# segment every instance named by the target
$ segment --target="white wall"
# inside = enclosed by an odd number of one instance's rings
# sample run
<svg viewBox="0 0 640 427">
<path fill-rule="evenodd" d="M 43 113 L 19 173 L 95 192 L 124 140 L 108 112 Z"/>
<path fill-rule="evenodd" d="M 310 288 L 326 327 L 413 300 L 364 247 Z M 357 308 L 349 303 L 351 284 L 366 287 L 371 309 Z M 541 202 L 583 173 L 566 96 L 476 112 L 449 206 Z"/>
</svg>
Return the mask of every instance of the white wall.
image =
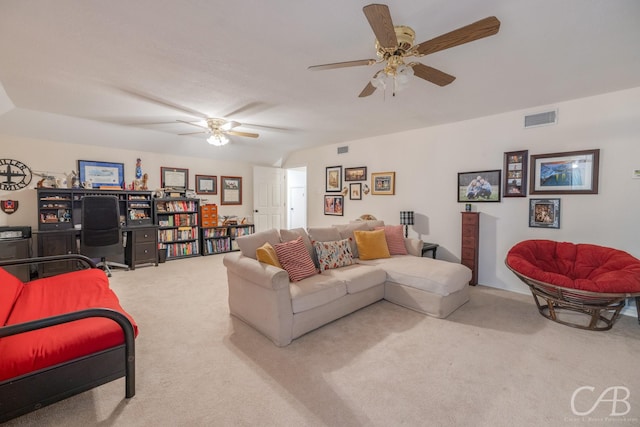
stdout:
<svg viewBox="0 0 640 427">
<path fill-rule="evenodd" d="M 72 170 L 77 170 L 77 159 L 125 163 L 125 180 L 129 185 L 135 177 L 136 158 L 141 157 L 143 172 L 149 174 L 148 189 L 154 190 L 160 187 L 160 167 L 189 168 L 189 187 L 195 190 L 195 174 L 218 176 L 218 195 L 198 195 L 204 203 L 214 203 L 218 205 L 219 215 L 236 215 L 241 218 L 252 215 L 253 197 L 253 174 L 252 165 L 245 163 L 222 162 L 201 158 L 170 156 L 161 154 L 86 145 L 72 144 L 44 140 L 20 138 L 0 134 L 0 158 L 9 158 L 18 160 L 28 165 L 33 171 L 53 173 L 57 177 L 63 177 L 62 173 L 68 173 Z M 0 212 L 0 225 L 30 225 L 37 231 L 36 191 L 35 186 L 40 177 L 34 176 L 29 188 L 16 191 L 0 191 L 0 200 L 12 199 L 20 202 L 18 211 L 10 215 Z M 243 176 L 243 205 L 220 206 L 220 194 L 219 181 L 221 175 Z"/>
<path fill-rule="evenodd" d="M 639 220 L 640 202 L 640 179 L 631 179 L 632 169 L 640 169 L 640 88 L 618 92 L 440 126 L 381 136 L 340 144 L 349 146 L 348 154 L 336 155 L 337 144 L 293 153 L 285 162 L 284 168 L 306 167 L 308 178 L 308 225 L 313 226 L 341 223 L 369 212 L 388 223 L 398 223 L 400 210 L 416 211 L 416 224 L 410 231 L 412 236 L 439 243 L 438 258 L 459 262 L 460 252 L 460 212 L 464 207 L 456 201 L 457 172 L 502 169 L 504 151 L 528 149 L 530 155 L 597 148 L 601 149 L 599 191 L 598 195 L 561 195 L 561 226 L 559 230 L 528 228 L 528 198 L 506 198 L 500 203 L 475 203 L 474 208 L 481 212 L 479 283 L 520 292 L 528 291 L 504 266 L 504 255 L 513 244 L 523 239 L 544 238 L 576 242 L 587 242 L 620 248 L 640 258 Z M 20 160 L 36 171 L 65 172 L 76 169 L 77 159 L 125 162 L 125 177 L 129 183 L 134 178 L 135 158 L 142 157 L 143 170 L 150 175 L 149 189 L 160 187 L 160 166 L 189 168 L 191 188 L 196 174 L 243 176 L 243 206 L 220 206 L 221 215 L 250 216 L 253 210 L 252 165 L 100 147 L 0 135 L 1 157 Z M 396 171 L 396 194 L 392 196 L 364 195 L 360 201 L 345 200 L 345 217 L 323 216 L 323 198 L 325 182 L 325 167 L 337 165 L 348 167 L 366 166 L 369 172 Z M 0 192 L 0 199 L 14 199 L 20 202 L 19 211 L 11 215 L 0 213 L 0 225 L 37 225 L 35 182 L 28 189 L 12 192 Z M 558 125 L 523 130 L 523 115 L 543 111 L 549 108 L 559 108 Z M 219 204 L 219 196 L 208 196 L 206 202 Z"/>
<path fill-rule="evenodd" d="M 438 258 L 460 261 L 461 215 L 464 205 L 457 202 L 457 172 L 503 169 L 503 152 L 528 149 L 530 155 L 600 148 L 599 194 L 548 196 L 561 198 L 561 226 L 559 230 L 528 227 L 528 198 L 503 198 L 501 203 L 474 203 L 474 210 L 481 211 L 479 283 L 520 292 L 528 291 L 504 265 L 504 258 L 511 245 L 524 239 L 539 238 L 576 242 L 586 242 L 621 248 L 640 258 L 640 179 L 632 179 L 632 169 L 640 169 L 640 88 L 629 90 L 456 123 L 371 138 L 296 152 L 286 160 L 284 167 L 307 166 L 309 191 L 308 225 L 328 225 L 354 219 L 365 213 L 372 214 L 387 223 L 398 224 L 400 210 L 413 210 L 416 214 L 416 223 L 409 235 L 440 244 Z M 361 201 L 345 200 L 345 217 L 323 216 L 323 203 L 325 167 L 337 165 L 348 167 L 367 166 L 369 179 L 372 172 L 396 171 L 396 194 L 392 196 L 365 195 Z M 523 129 L 523 115 L 544 111 L 550 108 L 559 108 L 559 121 L 557 125 Z M 348 154 L 337 155 L 337 146 L 349 145 Z"/>
</svg>

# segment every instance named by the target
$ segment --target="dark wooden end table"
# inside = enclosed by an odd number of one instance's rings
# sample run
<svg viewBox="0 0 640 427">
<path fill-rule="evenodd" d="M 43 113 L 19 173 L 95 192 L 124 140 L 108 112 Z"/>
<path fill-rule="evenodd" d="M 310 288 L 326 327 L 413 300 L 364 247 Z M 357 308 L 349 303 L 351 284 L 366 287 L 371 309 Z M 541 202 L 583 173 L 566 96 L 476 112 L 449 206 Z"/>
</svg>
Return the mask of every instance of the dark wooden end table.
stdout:
<svg viewBox="0 0 640 427">
<path fill-rule="evenodd" d="M 427 252 L 431 251 L 433 260 L 434 259 L 436 259 L 436 255 L 437 249 L 439 246 L 439 244 L 433 243 L 424 242 L 423 244 L 422 251 L 421 255 L 424 257 Z"/>
</svg>

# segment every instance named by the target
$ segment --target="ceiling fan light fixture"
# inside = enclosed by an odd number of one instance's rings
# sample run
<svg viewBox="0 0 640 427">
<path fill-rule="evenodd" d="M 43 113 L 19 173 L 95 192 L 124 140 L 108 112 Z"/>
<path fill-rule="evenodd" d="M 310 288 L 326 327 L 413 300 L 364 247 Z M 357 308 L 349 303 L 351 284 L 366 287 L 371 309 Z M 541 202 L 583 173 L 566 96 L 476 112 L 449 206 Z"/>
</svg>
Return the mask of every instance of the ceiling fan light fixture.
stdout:
<svg viewBox="0 0 640 427">
<path fill-rule="evenodd" d="M 406 86 L 409 82 L 414 73 L 413 72 L 413 68 L 404 64 L 403 64 L 398 67 L 395 78 L 397 83 L 397 86 L 402 87 Z"/>
<path fill-rule="evenodd" d="M 381 70 L 375 74 L 371 79 L 371 84 L 377 89 L 383 89 L 383 91 L 386 87 L 386 84 L 388 77 L 387 73 L 383 70 Z"/>
<path fill-rule="evenodd" d="M 207 138 L 207 142 L 212 145 L 217 146 L 221 146 L 225 145 L 229 143 L 229 139 L 224 135 L 219 133 L 215 133 L 213 134 Z"/>
</svg>

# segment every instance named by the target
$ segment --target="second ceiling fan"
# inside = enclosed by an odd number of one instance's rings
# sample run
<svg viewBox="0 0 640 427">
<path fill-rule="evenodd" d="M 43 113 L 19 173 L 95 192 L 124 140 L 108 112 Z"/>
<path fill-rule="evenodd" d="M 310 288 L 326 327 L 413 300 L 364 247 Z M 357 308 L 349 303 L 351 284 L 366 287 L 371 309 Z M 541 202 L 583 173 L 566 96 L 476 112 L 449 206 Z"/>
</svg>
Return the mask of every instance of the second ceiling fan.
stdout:
<svg viewBox="0 0 640 427">
<path fill-rule="evenodd" d="M 241 125 L 241 123 L 218 118 L 206 118 L 206 126 L 193 122 L 181 120 L 176 121 L 201 128 L 203 130 L 196 132 L 183 133 L 178 135 L 190 135 L 203 133 L 211 135 L 206 139 L 210 144 L 218 146 L 226 145 L 229 141 L 227 135 L 246 137 L 253 138 L 258 138 L 260 134 L 246 132 L 234 131 L 233 129 Z"/>
<path fill-rule="evenodd" d="M 440 86 L 445 86 L 454 81 L 455 77 L 441 71 L 418 62 L 406 62 L 408 57 L 420 57 L 496 34 L 500 26 L 500 22 L 494 15 L 416 45 L 414 44 L 415 34 L 414 30 L 407 26 L 394 26 L 388 6 L 383 4 L 371 4 L 364 7 L 363 11 L 376 37 L 376 52 L 379 59 L 368 59 L 309 66 L 309 70 L 322 70 L 384 63 L 385 67 L 374 74 L 371 80 L 360 93 L 359 97 L 365 97 L 374 93 L 377 88 L 385 88 L 389 80 L 393 85 L 393 96 L 397 88 L 407 83 L 409 78 L 413 75 Z"/>
</svg>

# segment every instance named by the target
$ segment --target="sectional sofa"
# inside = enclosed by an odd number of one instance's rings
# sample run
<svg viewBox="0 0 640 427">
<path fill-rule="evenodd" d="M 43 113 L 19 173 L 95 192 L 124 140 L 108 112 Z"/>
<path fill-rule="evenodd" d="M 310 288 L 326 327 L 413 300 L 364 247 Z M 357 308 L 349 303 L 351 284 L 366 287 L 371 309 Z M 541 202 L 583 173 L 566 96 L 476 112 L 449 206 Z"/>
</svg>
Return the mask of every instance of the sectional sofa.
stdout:
<svg viewBox="0 0 640 427">
<path fill-rule="evenodd" d="M 366 306 L 383 299 L 434 317 L 444 318 L 469 300 L 468 284 L 471 279 L 471 270 L 460 264 L 421 257 L 422 240 L 403 237 L 401 226 L 386 226 L 380 221 L 359 221 L 344 225 L 288 230 L 273 229 L 236 239 L 240 251 L 226 254 L 224 258 L 228 279 L 230 313 L 252 326 L 279 346 L 286 346 L 295 338 Z"/>
</svg>

